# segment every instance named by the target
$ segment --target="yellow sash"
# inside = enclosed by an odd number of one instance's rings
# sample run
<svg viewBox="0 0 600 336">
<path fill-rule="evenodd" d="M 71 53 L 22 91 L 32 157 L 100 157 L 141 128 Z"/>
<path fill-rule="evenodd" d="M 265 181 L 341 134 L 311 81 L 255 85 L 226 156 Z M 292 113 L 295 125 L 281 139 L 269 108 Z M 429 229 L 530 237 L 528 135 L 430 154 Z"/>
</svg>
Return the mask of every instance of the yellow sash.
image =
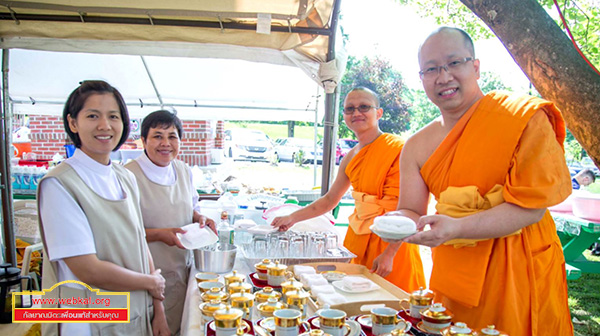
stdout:
<svg viewBox="0 0 600 336">
<path fill-rule="evenodd" d="M 497 183 L 491 190 L 482 197 L 477 186 L 453 187 L 448 187 L 445 191 L 441 192 L 438 202 L 436 205 L 436 209 L 439 214 L 446 215 L 455 218 L 462 218 L 491 208 L 505 202 L 501 191 L 503 187 Z M 444 243 L 444 245 L 452 245 L 456 248 L 471 246 L 475 246 L 477 242 L 489 239 L 454 239 Z M 504 237 L 520 234 L 522 229 L 519 230 Z"/>
<path fill-rule="evenodd" d="M 398 198 L 391 196 L 385 196 L 381 199 L 378 199 L 376 195 L 371 195 L 363 192 L 353 191 L 352 196 L 355 201 L 355 211 L 349 218 L 349 224 L 356 234 L 360 235 L 365 234 L 370 234 L 371 232 L 369 228 L 373 222 L 374 218 L 382 215 L 390 211 L 395 210 L 397 206 Z"/>
</svg>

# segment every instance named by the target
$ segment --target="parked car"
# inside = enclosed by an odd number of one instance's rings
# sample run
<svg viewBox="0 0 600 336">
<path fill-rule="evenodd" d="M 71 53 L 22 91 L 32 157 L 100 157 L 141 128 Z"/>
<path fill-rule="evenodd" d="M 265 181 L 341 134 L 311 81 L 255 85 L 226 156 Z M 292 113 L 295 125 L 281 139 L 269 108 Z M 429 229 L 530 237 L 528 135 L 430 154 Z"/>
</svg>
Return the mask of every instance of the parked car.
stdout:
<svg viewBox="0 0 600 336">
<path fill-rule="evenodd" d="M 342 160 L 351 149 L 358 144 L 358 140 L 350 139 L 338 139 L 336 146 L 336 164 L 340 164 Z"/>
<path fill-rule="evenodd" d="M 287 137 L 289 138 L 280 138 L 276 140 L 276 143 L 274 148 L 274 152 L 277 158 L 281 161 L 294 161 L 299 151 L 303 150 L 306 158 L 306 154 L 313 150 L 314 146 L 312 140 L 299 138 Z"/>
<path fill-rule="evenodd" d="M 235 160 L 268 161 L 273 153 L 273 147 L 271 142 L 265 133 L 259 130 L 239 128 L 225 131 L 225 154 Z"/>
</svg>

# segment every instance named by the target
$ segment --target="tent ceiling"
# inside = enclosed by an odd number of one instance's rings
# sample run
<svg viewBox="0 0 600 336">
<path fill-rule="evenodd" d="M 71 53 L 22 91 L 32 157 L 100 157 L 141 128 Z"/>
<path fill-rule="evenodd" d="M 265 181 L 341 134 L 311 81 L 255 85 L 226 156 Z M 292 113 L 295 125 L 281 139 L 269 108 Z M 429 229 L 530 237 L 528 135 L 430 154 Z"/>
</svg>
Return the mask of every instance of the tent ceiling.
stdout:
<svg viewBox="0 0 600 336">
<path fill-rule="evenodd" d="M 37 51 L 14 49 L 10 55 L 9 70 L 9 92 L 13 106 L 13 112 L 17 114 L 60 114 L 68 95 L 79 81 L 86 79 L 104 79 L 119 89 L 127 102 L 132 117 L 141 117 L 161 107 L 161 100 L 165 107 L 174 107 L 182 119 L 277 120 L 314 121 L 318 86 L 298 68 L 237 60 L 209 59 L 146 56 L 142 59 L 146 62 L 148 74 L 140 56 L 72 53 Z M 318 121 L 323 118 L 322 96 L 319 111 Z M 150 80 L 151 75 L 160 96 L 159 100 Z"/>
</svg>

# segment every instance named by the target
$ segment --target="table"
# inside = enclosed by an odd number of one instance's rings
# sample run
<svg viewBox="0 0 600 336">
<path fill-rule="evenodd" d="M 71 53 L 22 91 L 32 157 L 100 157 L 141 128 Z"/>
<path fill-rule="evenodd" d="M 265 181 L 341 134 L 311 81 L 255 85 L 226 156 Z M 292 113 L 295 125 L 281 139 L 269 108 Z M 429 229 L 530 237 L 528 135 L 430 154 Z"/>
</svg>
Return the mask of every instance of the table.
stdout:
<svg viewBox="0 0 600 336">
<path fill-rule="evenodd" d="M 551 212 L 557 226 L 557 231 L 563 247 L 563 252 L 567 266 L 567 273 L 572 272 L 571 277 L 568 273 L 568 279 L 578 278 L 577 273 L 577 269 L 582 273 L 600 273 L 600 262 L 589 261 L 583 256 L 583 252 L 587 249 L 600 238 L 600 223 L 594 222 L 577 217 L 570 213 Z"/>
<path fill-rule="evenodd" d="M 195 275 L 199 271 L 192 266 L 189 277 L 183 314 L 181 325 L 181 336 L 204 336 L 204 327 L 201 323 L 201 312 L 199 308 L 201 302 L 200 294 L 196 282 Z M 234 268 L 239 273 L 247 275 L 252 272 L 245 261 L 241 253 L 237 253 Z M 220 281 L 225 282 L 222 278 L 223 275 L 227 275 L 228 273 L 220 274 Z"/>
</svg>

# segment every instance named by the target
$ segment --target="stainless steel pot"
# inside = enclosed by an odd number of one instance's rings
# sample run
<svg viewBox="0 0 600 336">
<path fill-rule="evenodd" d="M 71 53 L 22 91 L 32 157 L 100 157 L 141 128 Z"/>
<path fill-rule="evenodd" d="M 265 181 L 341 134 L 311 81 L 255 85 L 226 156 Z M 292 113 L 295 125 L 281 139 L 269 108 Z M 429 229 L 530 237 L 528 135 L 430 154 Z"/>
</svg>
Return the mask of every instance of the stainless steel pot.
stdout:
<svg viewBox="0 0 600 336">
<path fill-rule="evenodd" d="M 237 248 L 235 245 L 223 243 L 217 243 L 217 244 L 206 246 L 202 248 L 194 250 L 194 258 L 195 266 L 198 271 L 207 272 L 224 273 L 232 271 L 234 265 L 237 252 Z"/>
</svg>

